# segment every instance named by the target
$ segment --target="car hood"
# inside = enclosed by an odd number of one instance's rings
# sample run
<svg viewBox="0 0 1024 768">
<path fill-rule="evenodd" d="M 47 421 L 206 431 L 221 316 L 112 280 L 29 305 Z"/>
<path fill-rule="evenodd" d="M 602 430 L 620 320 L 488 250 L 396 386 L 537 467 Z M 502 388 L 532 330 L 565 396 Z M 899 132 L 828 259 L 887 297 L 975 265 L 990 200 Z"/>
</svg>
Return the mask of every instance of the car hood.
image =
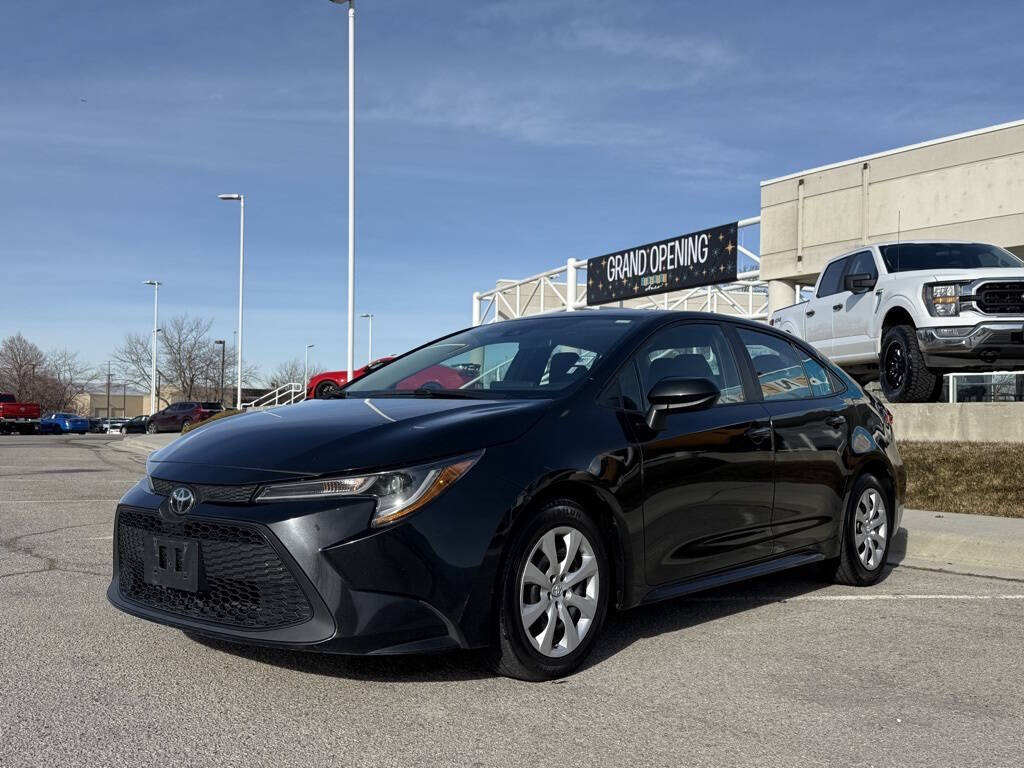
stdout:
<svg viewBox="0 0 1024 768">
<path fill-rule="evenodd" d="M 960 281 L 973 281 L 981 279 L 997 281 L 1002 280 L 1019 280 L 1024 279 L 1024 268 L 983 268 L 969 269 L 951 268 L 947 269 L 924 270 L 895 273 L 900 277 L 908 277 L 925 278 L 925 282 Z"/>
<path fill-rule="evenodd" d="M 318 400 L 231 416 L 194 429 L 151 455 L 147 471 L 158 477 L 198 483 L 250 483 L 291 476 L 307 476 L 408 465 L 474 451 L 518 438 L 534 425 L 551 402 L 544 400 L 456 400 L 425 398 L 346 399 Z"/>
</svg>

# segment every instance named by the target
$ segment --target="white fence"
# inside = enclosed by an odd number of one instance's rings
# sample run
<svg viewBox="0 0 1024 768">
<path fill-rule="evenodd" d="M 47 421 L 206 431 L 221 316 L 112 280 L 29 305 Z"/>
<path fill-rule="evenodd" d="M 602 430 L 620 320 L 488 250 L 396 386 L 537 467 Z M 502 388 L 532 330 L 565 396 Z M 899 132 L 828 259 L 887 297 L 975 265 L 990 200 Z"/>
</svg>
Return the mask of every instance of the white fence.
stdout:
<svg viewBox="0 0 1024 768">
<path fill-rule="evenodd" d="M 515 280 L 500 280 L 494 289 L 474 293 L 472 320 L 474 325 L 544 313 L 587 309 L 586 261 L 570 258 L 565 264 L 526 278 Z M 768 307 L 767 287 L 759 278 L 760 257 L 741 242 L 737 244 L 737 259 L 744 257 L 757 267 L 737 273 L 736 282 L 688 289 L 616 302 L 618 306 L 637 308 L 718 312 L 753 319 L 766 319 Z M 760 216 L 738 221 L 739 232 L 760 225 Z"/>
</svg>

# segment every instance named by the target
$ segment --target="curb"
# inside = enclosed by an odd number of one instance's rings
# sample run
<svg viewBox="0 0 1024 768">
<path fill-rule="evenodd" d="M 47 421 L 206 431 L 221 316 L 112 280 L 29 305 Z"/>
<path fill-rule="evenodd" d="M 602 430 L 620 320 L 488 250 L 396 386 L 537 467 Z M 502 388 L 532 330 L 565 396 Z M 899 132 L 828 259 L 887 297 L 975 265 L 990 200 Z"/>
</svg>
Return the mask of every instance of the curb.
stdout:
<svg viewBox="0 0 1024 768">
<path fill-rule="evenodd" d="M 903 525 L 893 542 L 888 564 L 1006 579 L 1024 580 L 1024 519 L 950 513 L 941 513 L 909 509 L 904 512 Z"/>
</svg>

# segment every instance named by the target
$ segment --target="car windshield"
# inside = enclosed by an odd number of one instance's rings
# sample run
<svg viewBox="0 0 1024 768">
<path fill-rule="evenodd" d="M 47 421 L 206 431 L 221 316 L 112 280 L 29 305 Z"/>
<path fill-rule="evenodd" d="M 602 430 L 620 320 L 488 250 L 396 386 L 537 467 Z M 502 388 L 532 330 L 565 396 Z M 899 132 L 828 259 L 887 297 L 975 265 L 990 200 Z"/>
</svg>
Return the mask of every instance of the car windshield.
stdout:
<svg viewBox="0 0 1024 768">
<path fill-rule="evenodd" d="M 628 318 L 604 316 L 599 311 L 484 325 L 442 339 L 415 350 L 356 380 L 343 390 L 346 395 L 365 394 L 384 395 L 445 393 L 454 396 L 540 397 L 561 391 L 586 378 L 593 367 L 633 326 L 634 321 Z"/>
<path fill-rule="evenodd" d="M 880 250 L 887 269 L 889 273 L 941 269 L 1018 268 L 1024 267 L 1024 262 L 1008 251 L 996 246 L 977 243 L 904 243 L 881 246 Z"/>
</svg>

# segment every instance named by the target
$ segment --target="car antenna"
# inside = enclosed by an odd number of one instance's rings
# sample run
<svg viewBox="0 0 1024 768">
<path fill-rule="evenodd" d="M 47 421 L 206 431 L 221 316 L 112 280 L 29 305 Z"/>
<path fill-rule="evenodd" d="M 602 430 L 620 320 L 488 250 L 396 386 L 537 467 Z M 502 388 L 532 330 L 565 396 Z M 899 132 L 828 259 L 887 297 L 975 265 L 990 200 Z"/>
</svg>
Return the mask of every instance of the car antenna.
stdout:
<svg viewBox="0 0 1024 768">
<path fill-rule="evenodd" d="M 897 266 L 896 272 L 900 272 L 900 261 L 901 239 L 901 210 L 898 210 L 897 242 L 897 256 L 896 260 Z"/>
</svg>

